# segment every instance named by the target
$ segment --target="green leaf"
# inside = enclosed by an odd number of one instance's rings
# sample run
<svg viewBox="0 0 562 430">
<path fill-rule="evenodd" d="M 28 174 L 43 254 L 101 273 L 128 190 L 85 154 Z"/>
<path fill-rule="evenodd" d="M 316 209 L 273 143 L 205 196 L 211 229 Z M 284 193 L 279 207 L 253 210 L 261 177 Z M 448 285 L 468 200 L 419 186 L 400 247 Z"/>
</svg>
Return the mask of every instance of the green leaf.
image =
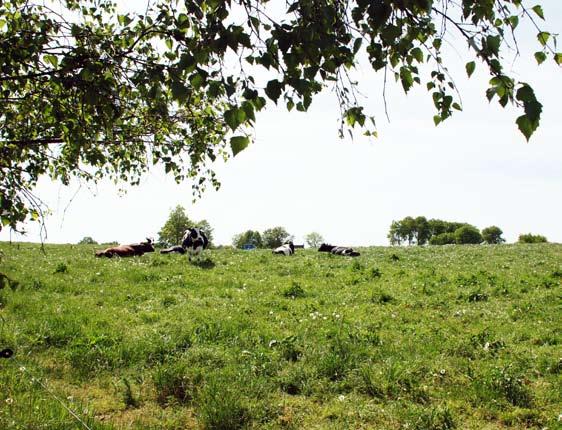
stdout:
<svg viewBox="0 0 562 430">
<path fill-rule="evenodd" d="M 435 126 L 439 125 L 440 122 L 442 122 L 442 119 L 440 115 L 435 115 L 434 114 L 433 119 Z"/>
<path fill-rule="evenodd" d="M 405 92 L 408 92 L 411 87 L 412 87 L 413 83 L 413 79 L 411 71 L 408 67 L 401 67 L 400 72 L 400 77 L 403 88 Z"/>
<path fill-rule="evenodd" d="M 469 78 L 471 77 L 475 70 L 476 65 L 474 61 L 473 61 L 466 63 L 466 71 Z"/>
<path fill-rule="evenodd" d="M 545 53 L 541 51 L 537 51 L 539 52 L 535 52 L 534 56 L 536 60 L 539 65 L 543 63 L 546 59 L 547 57 Z"/>
<path fill-rule="evenodd" d="M 554 58 L 555 62 L 559 65 L 562 64 L 562 53 L 556 53 L 554 54 Z"/>
<path fill-rule="evenodd" d="M 512 29 L 518 28 L 517 27 L 519 23 L 519 19 L 517 15 L 513 15 L 506 19 L 507 22 L 511 25 Z"/>
<path fill-rule="evenodd" d="M 128 26 L 128 24 L 133 20 L 127 15 L 118 15 L 118 22 L 123 26 Z"/>
<path fill-rule="evenodd" d="M 277 80 L 270 80 L 267 84 L 265 90 L 266 95 L 273 101 L 276 103 L 282 91 L 282 84 Z"/>
<path fill-rule="evenodd" d="M 204 82 L 204 78 L 199 74 L 195 74 L 190 77 L 190 82 L 192 86 L 196 89 L 200 88 L 203 84 Z"/>
<path fill-rule="evenodd" d="M 549 32 L 541 32 L 537 34 L 538 41 L 542 44 L 540 45 L 544 46 L 546 45 L 551 35 Z"/>
<path fill-rule="evenodd" d="M 423 52 L 419 47 L 415 47 L 417 48 L 414 48 L 410 51 L 412 55 L 419 63 L 423 63 L 424 59 Z"/>
<path fill-rule="evenodd" d="M 230 144 L 233 154 L 233 156 L 235 156 L 249 145 L 250 141 L 248 137 L 246 136 L 235 136 L 230 139 Z"/>
<path fill-rule="evenodd" d="M 48 55 L 44 55 L 44 60 L 50 64 L 54 67 L 57 67 L 58 65 L 58 59 L 55 55 L 47 54 Z"/>
<path fill-rule="evenodd" d="M 224 113 L 224 117 L 225 121 L 229 127 L 233 130 L 236 130 L 240 124 L 240 123 L 238 119 L 238 111 L 237 107 L 233 107 Z"/>
<path fill-rule="evenodd" d="M 544 20 L 544 15 L 543 10 L 541 6 L 542 5 L 537 5 L 532 8 L 532 9 L 540 18 Z"/>
<path fill-rule="evenodd" d="M 486 45 L 489 51 L 495 56 L 499 56 L 499 49 L 501 41 L 501 39 L 499 35 L 497 36 L 487 36 L 486 41 Z"/>
<path fill-rule="evenodd" d="M 181 103 L 185 102 L 190 92 L 189 90 L 182 82 L 178 81 L 172 81 L 171 85 L 171 89 L 173 98 Z"/>
<path fill-rule="evenodd" d="M 534 127 L 533 129 L 532 123 L 526 115 L 521 115 L 523 116 L 518 117 L 516 121 L 517 124 L 519 129 L 525 137 L 528 142 L 535 129 Z"/>
<path fill-rule="evenodd" d="M 362 44 L 362 41 L 363 39 L 359 37 L 359 38 L 356 39 L 354 43 L 353 52 L 355 55 L 358 52 Z"/>
</svg>

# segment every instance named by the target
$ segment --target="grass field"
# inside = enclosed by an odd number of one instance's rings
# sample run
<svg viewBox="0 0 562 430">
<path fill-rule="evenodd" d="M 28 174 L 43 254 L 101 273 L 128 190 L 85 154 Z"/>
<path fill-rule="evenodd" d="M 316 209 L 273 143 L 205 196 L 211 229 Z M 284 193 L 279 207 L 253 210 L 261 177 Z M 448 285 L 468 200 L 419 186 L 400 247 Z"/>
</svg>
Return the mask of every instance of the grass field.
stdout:
<svg viewBox="0 0 562 430">
<path fill-rule="evenodd" d="M 361 249 L 362 256 L 354 259 L 300 249 L 294 257 L 274 256 L 268 251 L 213 250 L 201 264 L 189 264 L 185 256 L 150 254 L 128 259 L 94 259 L 92 246 L 46 245 L 44 254 L 38 244 L 0 244 L 0 271 L 7 276 L 0 291 L 0 348 L 13 347 L 15 357 L 0 360 L 0 429 L 236 429 L 240 428 L 287 429 L 562 429 L 562 244 L 394 248 L 380 247 Z"/>
</svg>

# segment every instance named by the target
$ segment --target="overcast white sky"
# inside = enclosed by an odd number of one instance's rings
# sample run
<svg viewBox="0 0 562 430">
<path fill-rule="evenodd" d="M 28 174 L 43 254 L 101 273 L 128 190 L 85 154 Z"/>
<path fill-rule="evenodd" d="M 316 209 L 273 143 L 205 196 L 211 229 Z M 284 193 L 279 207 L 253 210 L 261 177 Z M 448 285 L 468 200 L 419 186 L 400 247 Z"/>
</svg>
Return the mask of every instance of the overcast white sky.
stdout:
<svg viewBox="0 0 562 430">
<path fill-rule="evenodd" d="M 376 115 L 379 137 L 376 141 L 363 138 L 340 140 L 337 135 L 338 113 L 336 100 L 327 92 L 316 99 L 307 113 L 288 113 L 272 106 L 258 116 L 254 144 L 225 164 L 217 164 L 216 170 L 223 185 L 219 191 L 210 190 L 193 205 L 190 183 L 178 184 L 154 169 L 138 187 L 129 188 L 127 194 L 120 194 L 112 183 L 103 183 L 90 190 L 75 184 L 67 188 L 44 179 L 36 191 L 53 209 L 47 221 L 47 243 L 75 243 L 87 235 L 98 241 L 136 242 L 147 236 L 156 237 L 171 209 L 180 203 L 193 220 L 207 219 L 213 227 L 216 244 L 230 244 L 232 236 L 248 229 L 261 230 L 279 225 L 286 228 L 301 244 L 306 233 L 316 231 L 333 244 L 361 246 L 389 244 L 386 237 L 391 222 L 409 215 L 467 222 L 481 228 L 498 224 L 508 242 L 516 241 L 520 233 L 544 234 L 551 242 L 562 242 L 562 70 L 550 59 L 539 67 L 528 58 L 537 48 L 534 32 L 525 32 L 524 41 L 520 41 L 521 56 L 513 62 L 512 70 L 519 78 L 532 84 L 543 107 L 541 126 L 528 144 L 513 122 L 519 113 L 512 108 L 502 109 L 495 101 L 489 104 L 485 97 L 487 77 L 481 64 L 470 81 L 465 78 L 464 63 L 468 60 L 464 44 L 454 46 L 449 53 L 464 109 L 437 127 L 433 125 L 434 106 L 424 86 L 404 96 L 400 86 L 390 82 L 386 91 L 390 123 L 385 117 L 382 99 L 382 78 L 366 67 L 358 71 L 368 105 Z M 562 29 L 562 3 L 558 0 L 541 0 L 548 21 L 542 24 L 546 30 L 556 33 Z M 34 223 L 25 226 L 29 233 L 24 237 L 2 230 L 0 240 L 40 241 L 39 230 Z"/>
</svg>

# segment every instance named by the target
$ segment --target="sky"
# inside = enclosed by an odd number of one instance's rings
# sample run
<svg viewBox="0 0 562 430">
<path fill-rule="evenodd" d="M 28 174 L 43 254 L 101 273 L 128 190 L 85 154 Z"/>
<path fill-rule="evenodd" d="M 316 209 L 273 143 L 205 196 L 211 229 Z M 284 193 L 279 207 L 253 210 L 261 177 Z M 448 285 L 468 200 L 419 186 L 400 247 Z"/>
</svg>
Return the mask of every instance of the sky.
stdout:
<svg viewBox="0 0 562 430">
<path fill-rule="evenodd" d="M 562 70 L 550 59 L 539 67 L 531 57 L 537 46 L 534 31 L 524 30 L 519 41 L 521 55 L 508 64 L 516 77 L 531 84 L 544 109 L 541 124 L 528 144 L 514 122 L 520 113 L 511 107 L 504 109 L 485 98 L 488 76 L 481 64 L 471 79 L 466 79 L 464 64 L 467 60 L 465 45 L 452 40 L 448 50 L 451 72 L 462 96 L 463 110 L 435 128 L 433 122 L 434 108 L 429 94 L 423 86 L 404 94 L 400 85 L 388 82 L 386 92 L 388 120 L 385 115 L 382 75 L 360 66 L 357 72 L 365 104 L 377 118 L 378 138 L 363 138 L 358 131 L 354 139 L 338 139 L 338 106 L 329 89 L 315 99 L 307 113 L 288 112 L 273 105 L 257 116 L 253 145 L 225 163 L 219 162 L 214 166 L 222 185 L 218 191 L 209 190 L 193 204 L 190 183 L 177 184 L 155 167 L 138 186 L 121 193 L 113 183 L 103 182 L 96 186 L 73 183 L 68 188 L 44 178 L 35 191 L 52 209 L 46 223 L 48 243 L 75 243 L 87 235 L 99 242 L 115 241 L 122 243 L 138 242 L 146 237 L 157 237 L 171 210 L 182 204 L 191 220 L 205 219 L 214 227 L 215 244 L 230 244 L 234 235 L 249 229 L 262 231 L 275 226 L 282 226 L 302 244 L 307 233 L 318 232 L 329 243 L 353 246 L 388 245 L 387 235 L 391 222 L 407 216 L 419 216 L 471 223 L 481 229 L 493 225 L 501 227 L 507 242 L 515 242 L 521 233 L 543 234 L 552 242 L 562 242 L 562 128 L 561 124 Z M 562 1 L 542 0 L 547 20 L 543 27 L 554 33 L 562 28 Z M 28 223 L 25 237 L 3 229 L 0 240 L 37 242 L 41 240 L 37 223 Z"/>
</svg>

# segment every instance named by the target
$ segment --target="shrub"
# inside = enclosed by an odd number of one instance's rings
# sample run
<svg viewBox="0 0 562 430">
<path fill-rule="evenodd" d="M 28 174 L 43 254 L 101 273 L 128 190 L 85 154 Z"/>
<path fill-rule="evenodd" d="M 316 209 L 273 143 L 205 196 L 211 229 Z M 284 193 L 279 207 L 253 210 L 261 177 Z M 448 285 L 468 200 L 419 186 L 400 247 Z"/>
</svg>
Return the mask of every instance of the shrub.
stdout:
<svg viewBox="0 0 562 430">
<path fill-rule="evenodd" d="M 491 244 L 500 244 L 506 241 L 502 237 L 503 231 L 499 227 L 495 226 L 491 226 L 483 229 L 482 232 L 482 238 L 486 243 Z"/>
<path fill-rule="evenodd" d="M 547 243 L 547 240 L 545 236 L 539 235 L 534 235 L 530 233 L 526 234 L 523 234 L 519 235 L 518 242 L 521 243 Z"/>
<path fill-rule="evenodd" d="M 457 229 L 454 234 L 456 243 L 459 244 L 478 244 L 482 242 L 482 236 L 477 228 L 469 225 L 465 225 Z"/>
<path fill-rule="evenodd" d="M 442 233 L 435 236 L 431 237 L 430 242 L 431 245 L 438 245 L 455 244 L 456 242 L 455 236 L 454 233 Z"/>
</svg>

